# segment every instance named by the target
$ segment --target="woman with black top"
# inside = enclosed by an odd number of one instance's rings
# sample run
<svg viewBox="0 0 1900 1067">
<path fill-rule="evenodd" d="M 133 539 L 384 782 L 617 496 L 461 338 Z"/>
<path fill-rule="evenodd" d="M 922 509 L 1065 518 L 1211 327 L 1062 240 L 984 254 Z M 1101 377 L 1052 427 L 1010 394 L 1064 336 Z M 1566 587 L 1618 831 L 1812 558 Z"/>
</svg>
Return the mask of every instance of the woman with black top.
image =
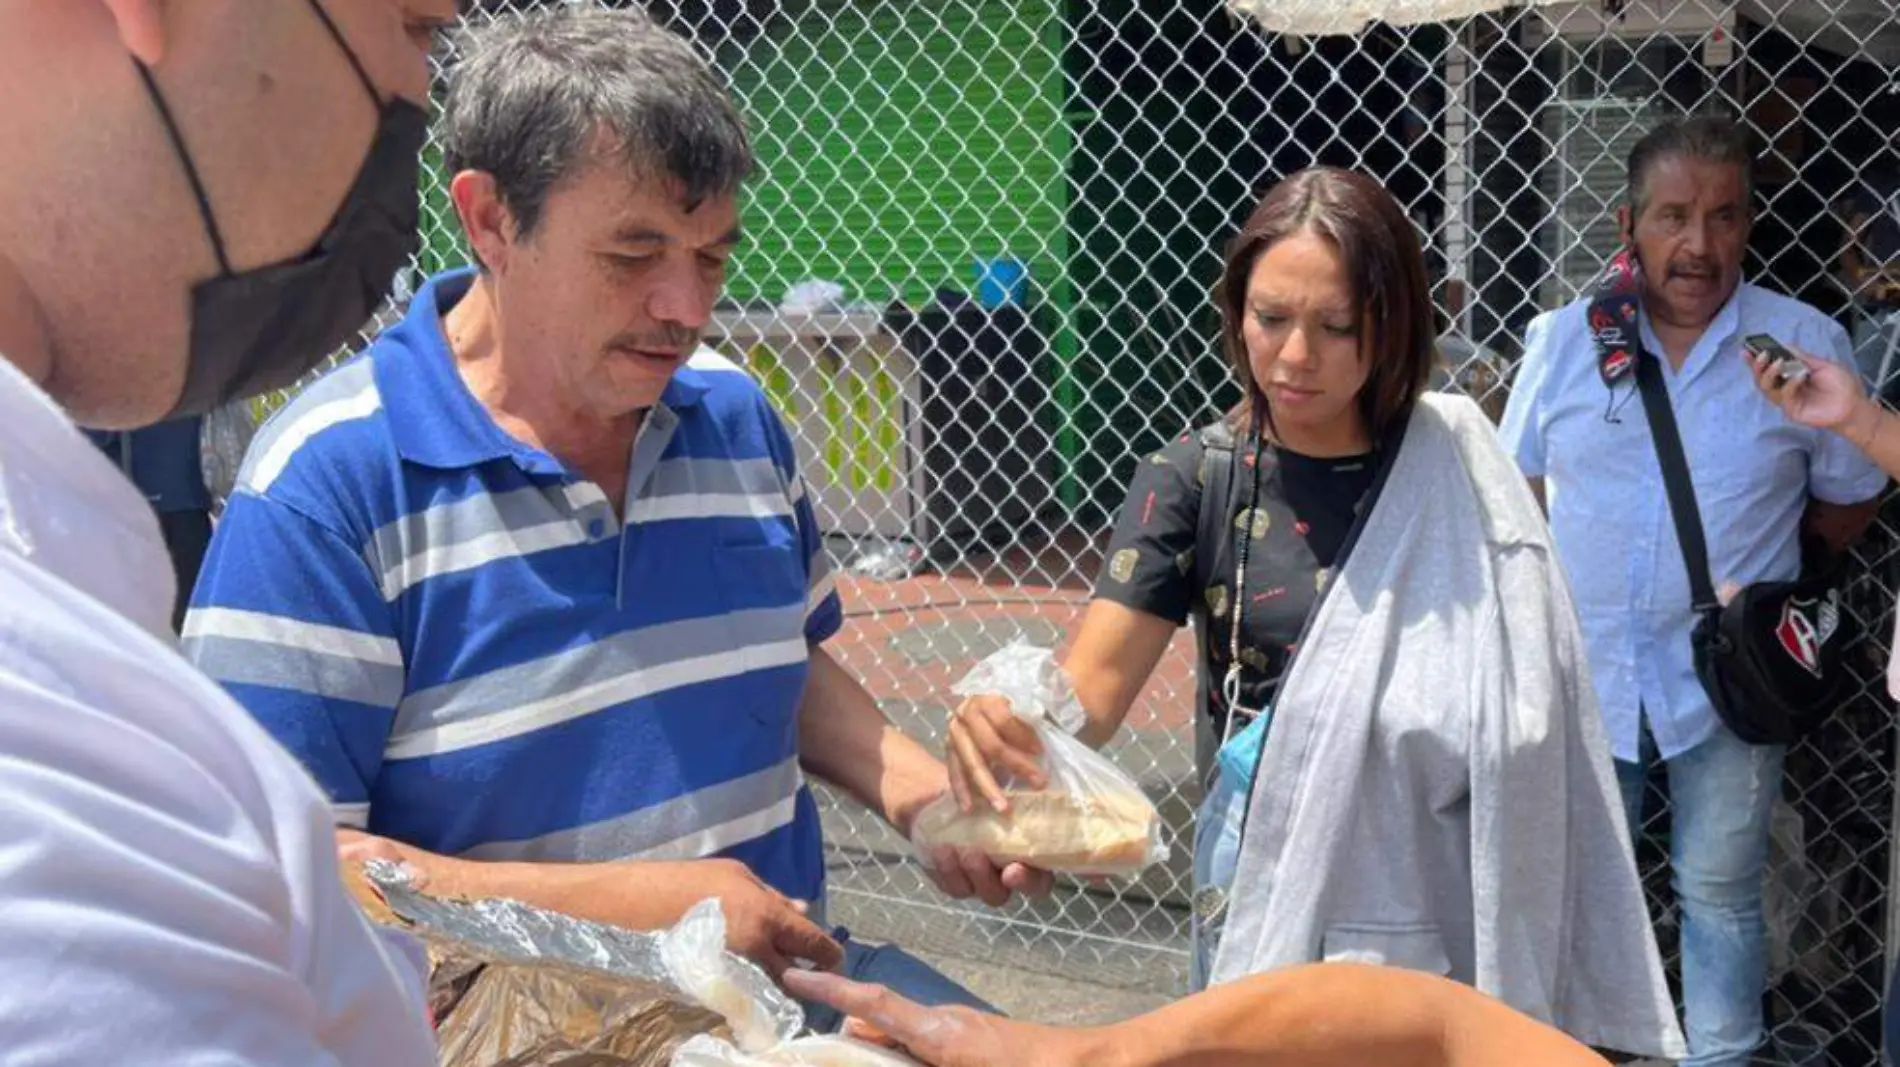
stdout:
<svg viewBox="0 0 1900 1067">
<path fill-rule="evenodd" d="M 1323 167 L 1296 174 L 1269 191 L 1231 245 L 1216 293 L 1226 351 L 1246 397 L 1230 416 L 1179 439 L 1138 466 L 1088 611 L 1063 667 L 1090 720 L 1080 737 L 1098 747 L 1114 735 L 1180 626 L 1192 619 L 1198 638 L 1197 768 L 1207 789 L 1194 844 L 1193 987 L 1318 958 L 1388 963 L 1449 974 L 1601 1046 L 1665 1055 L 1680 1044 L 1617 807 L 1568 589 L 1549 551 L 1547 528 L 1475 403 L 1424 393 L 1435 356 L 1429 284 L 1415 228 L 1384 189 L 1358 174 Z M 973 697 L 951 722 L 950 773 L 959 804 L 1009 810 L 1000 771 L 1039 787 L 1039 744 L 1001 697 Z M 1541 781 L 1542 793 L 1505 803 L 1500 790 Z M 1531 920 L 1503 913 L 1520 906 L 1547 911 Z M 1220 937 L 1246 936 L 1217 959 Z M 1602 946 L 1576 950 L 1581 930 Z M 1539 869 L 1515 887 L 1518 864 Z"/>
</svg>

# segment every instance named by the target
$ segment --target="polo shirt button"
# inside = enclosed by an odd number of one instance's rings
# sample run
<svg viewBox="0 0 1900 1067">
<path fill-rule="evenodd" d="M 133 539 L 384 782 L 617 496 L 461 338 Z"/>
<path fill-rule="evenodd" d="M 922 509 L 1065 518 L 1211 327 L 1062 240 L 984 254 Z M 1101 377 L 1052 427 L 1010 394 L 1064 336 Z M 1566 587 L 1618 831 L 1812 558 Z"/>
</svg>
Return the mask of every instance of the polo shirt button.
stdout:
<svg viewBox="0 0 1900 1067">
<path fill-rule="evenodd" d="M 591 520 L 587 527 L 589 536 L 596 539 L 602 537 L 605 531 L 605 526 L 603 520 L 598 519 Z"/>
</svg>

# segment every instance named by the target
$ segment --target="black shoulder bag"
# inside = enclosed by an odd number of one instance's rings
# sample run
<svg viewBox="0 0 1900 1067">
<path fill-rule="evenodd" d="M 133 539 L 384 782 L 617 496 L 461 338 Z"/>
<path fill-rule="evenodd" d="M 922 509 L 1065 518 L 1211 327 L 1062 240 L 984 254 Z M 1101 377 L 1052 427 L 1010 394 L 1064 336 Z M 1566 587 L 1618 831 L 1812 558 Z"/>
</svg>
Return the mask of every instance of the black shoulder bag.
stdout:
<svg viewBox="0 0 1900 1067">
<path fill-rule="evenodd" d="M 1670 510 L 1687 572 L 1696 622 L 1691 638 L 1696 672 L 1722 722 L 1741 739 L 1752 744 L 1789 744 L 1805 736 L 1851 696 L 1855 684 L 1847 668 L 1844 652 L 1858 640 L 1858 627 L 1842 607 L 1842 569 L 1838 562 L 1824 562 L 1824 551 L 1804 543 L 1804 574 L 1796 581 L 1755 583 L 1743 589 L 1724 607 L 1713 588 L 1703 526 L 1685 453 L 1659 360 L 1643 348 L 1635 326 L 1641 279 L 1633 258 L 1624 253 L 1607 270 L 1589 312 L 1604 382 L 1612 387 L 1633 368 L 1665 483 Z"/>
</svg>

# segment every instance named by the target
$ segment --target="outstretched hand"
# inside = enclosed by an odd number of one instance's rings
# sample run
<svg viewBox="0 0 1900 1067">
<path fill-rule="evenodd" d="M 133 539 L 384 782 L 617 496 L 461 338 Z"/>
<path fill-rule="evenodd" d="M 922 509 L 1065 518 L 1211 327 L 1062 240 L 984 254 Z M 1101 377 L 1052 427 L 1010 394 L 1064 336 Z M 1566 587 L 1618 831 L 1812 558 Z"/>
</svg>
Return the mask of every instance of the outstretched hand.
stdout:
<svg viewBox="0 0 1900 1067">
<path fill-rule="evenodd" d="M 1833 361 L 1820 359 L 1799 351 L 1794 352 L 1810 372 L 1804 380 L 1783 381 L 1774 359 L 1757 360 L 1745 350 L 1743 358 L 1748 359 L 1758 387 L 1766 398 L 1780 408 L 1790 420 L 1800 425 L 1850 435 L 1856 423 L 1878 413 L 1860 377 L 1853 369 Z"/>
<path fill-rule="evenodd" d="M 896 1047 L 930 1067 L 1016 1067 L 1024 1063 L 1041 1067 L 1082 1067 L 1088 1031 L 1066 1031 L 1016 1022 L 961 1007 L 925 1008 L 885 988 L 853 982 L 825 972 L 792 971 L 784 977 L 786 987 L 795 997 L 833 1007 L 849 1019 L 849 1036 Z"/>
</svg>

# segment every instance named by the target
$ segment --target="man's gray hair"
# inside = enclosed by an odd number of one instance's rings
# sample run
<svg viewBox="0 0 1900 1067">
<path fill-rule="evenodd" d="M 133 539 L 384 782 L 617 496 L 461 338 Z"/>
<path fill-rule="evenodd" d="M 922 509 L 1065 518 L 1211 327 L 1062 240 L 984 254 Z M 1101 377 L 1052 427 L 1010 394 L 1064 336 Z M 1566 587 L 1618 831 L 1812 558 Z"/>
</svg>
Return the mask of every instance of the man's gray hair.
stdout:
<svg viewBox="0 0 1900 1067">
<path fill-rule="evenodd" d="M 503 18 L 470 33 L 458 45 L 464 57 L 452 72 L 441 126 L 448 173 L 473 170 L 491 174 L 521 236 L 535 231 L 552 189 L 590 162 L 603 134 L 634 176 L 670 181 L 688 205 L 737 193 L 756 165 L 742 118 L 724 86 L 692 45 L 639 11 L 568 7 Z"/>
<path fill-rule="evenodd" d="M 1647 133 L 1629 152 L 1626 169 L 1627 197 L 1634 217 L 1641 217 L 1649 203 L 1649 178 L 1657 166 L 1668 160 L 1686 160 L 1740 167 L 1751 206 L 1755 184 L 1755 158 L 1746 134 L 1740 126 L 1728 118 L 1714 115 L 1701 115 L 1666 122 Z"/>
</svg>

